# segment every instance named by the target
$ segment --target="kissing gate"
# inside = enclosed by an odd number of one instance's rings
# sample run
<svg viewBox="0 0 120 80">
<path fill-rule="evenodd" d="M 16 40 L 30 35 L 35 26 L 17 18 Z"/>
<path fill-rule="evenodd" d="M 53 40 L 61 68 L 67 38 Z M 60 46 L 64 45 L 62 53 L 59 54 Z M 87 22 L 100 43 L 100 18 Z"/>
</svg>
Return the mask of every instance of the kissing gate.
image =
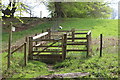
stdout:
<svg viewBox="0 0 120 80">
<path fill-rule="evenodd" d="M 52 31 L 49 29 L 47 29 L 47 31 L 37 35 L 33 37 L 29 37 L 29 43 L 28 58 L 31 60 L 35 59 L 36 60 L 42 60 L 47 61 L 45 60 L 52 61 L 50 60 L 56 61 L 60 61 L 65 59 L 66 57 L 67 52 L 74 51 L 79 52 L 83 51 L 81 52 L 86 52 L 86 56 L 88 56 L 91 51 L 92 50 L 90 46 L 91 44 L 91 31 L 89 30 L 77 30 L 73 29 L 69 30 L 62 30 Z M 86 47 L 83 49 L 79 49 L 81 48 L 75 49 L 68 49 L 70 45 L 75 46 L 73 45 L 78 46 L 84 45 Z"/>
</svg>

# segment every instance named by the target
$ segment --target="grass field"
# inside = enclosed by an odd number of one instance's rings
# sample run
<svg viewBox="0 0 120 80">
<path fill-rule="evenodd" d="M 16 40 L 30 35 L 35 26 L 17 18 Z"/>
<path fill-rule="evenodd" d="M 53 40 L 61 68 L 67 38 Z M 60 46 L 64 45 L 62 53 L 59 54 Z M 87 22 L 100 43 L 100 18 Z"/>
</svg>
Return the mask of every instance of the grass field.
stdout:
<svg viewBox="0 0 120 80">
<path fill-rule="evenodd" d="M 86 76 L 86 78 L 98 78 L 102 77 L 109 78 L 117 78 L 118 76 L 118 51 L 117 53 L 118 46 L 116 40 L 117 42 L 118 30 L 118 20 L 97 19 L 84 19 L 75 18 L 71 19 L 63 19 L 61 23 L 60 23 L 63 28 L 64 29 L 66 30 L 74 28 L 79 29 L 91 29 L 92 31 L 93 47 L 93 53 L 94 55 L 88 58 L 85 58 L 84 52 L 83 54 L 76 53 L 70 52 L 72 53 L 67 53 L 67 58 L 65 61 L 57 63 L 54 66 L 53 64 L 53 69 L 56 71 L 49 71 L 48 65 L 42 62 L 36 61 L 29 61 L 27 66 L 25 67 L 23 67 L 23 53 L 15 53 L 12 57 L 11 63 L 12 63 L 11 67 L 8 71 L 7 68 L 7 64 L 6 66 L 7 60 L 8 59 L 3 57 L 8 53 L 6 53 L 0 54 L 1 56 L 2 54 L 2 61 L 3 77 L 16 78 L 30 78 L 37 77 L 43 75 L 53 74 L 58 73 L 79 72 L 89 72 L 90 74 L 90 76 Z M 36 27 L 23 31 L 19 32 L 14 32 L 13 35 L 13 40 L 15 41 L 27 35 L 33 34 L 41 32 L 42 29 L 45 29 L 49 27 L 52 27 L 52 22 L 47 22 L 49 23 L 44 23 L 36 26 Z M 97 50 L 99 47 L 99 34 L 101 34 L 101 32 L 104 36 L 104 40 L 105 40 L 104 44 L 103 53 L 103 57 L 99 58 L 99 50 Z M 7 33 L 3 33 L 3 43 L 6 43 L 8 38 L 8 34 Z"/>
</svg>

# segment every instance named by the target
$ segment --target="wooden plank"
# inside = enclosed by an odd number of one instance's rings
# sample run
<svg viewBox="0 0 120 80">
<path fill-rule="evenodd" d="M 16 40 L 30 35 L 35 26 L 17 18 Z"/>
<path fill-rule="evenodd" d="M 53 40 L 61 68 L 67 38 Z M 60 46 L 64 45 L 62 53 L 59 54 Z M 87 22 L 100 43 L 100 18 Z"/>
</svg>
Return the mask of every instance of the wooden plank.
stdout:
<svg viewBox="0 0 120 80">
<path fill-rule="evenodd" d="M 89 32 L 87 34 L 88 36 L 91 32 L 91 31 L 90 29 Z"/>
<path fill-rule="evenodd" d="M 103 43 L 102 39 L 103 37 L 101 33 L 100 35 L 100 57 L 102 57 L 102 41 Z"/>
<path fill-rule="evenodd" d="M 29 54 L 28 59 L 32 60 L 33 59 L 33 55 L 32 57 L 33 54 L 32 52 L 33 50 L 33 41 L 32 43 L 33 37 L 29 37 L 29 45 L 28 56 Z"/>
<path fill-rule="evenodd" d="M 17 51 L 24 46 L 24 42 L 22 45 L 11 52 L 11 54 L 12 54 Z"/>
<path fill-rule="evenodd" d="M 27 58 L 26 47 L 26 43 L 24 43 L 24 66 L 28 65 L 27 64 Z"/>
<path fill-rule="evenodd" d="M 41 54 L 37 55 L 35 54 L 32 56 L 62 56 L 62 54 Z"/>
<path fill-rule="evenodd" d="M 51 39 L 51 30 L 49 29 L 47 29 L 48 35 L 48 39 Z"/>
<path fill-rule="evenodd" d="M 62 39 L 35 39 L 37 40 L 32 40 L 33 42 L 38 41 L 52 41 L 52 42 L 56 41 L 60 41 Z"/>
<path fill-rule="evenodd" d="M 88 57 L 89 53 L 89 35 L 86 35 L 87 39 L 87 47 L 86 45 L 87 49 L 87 52 L 86 57 Z"/>
<path fill-rule="evenodd" d="M 31 51 L 34 53 L 36 52 L 38 53 L 42 53 L 51 52 L 55 52 L 53 53 L 57 52 L 56 53 L 60 52 L 59 53 L 63 51 Z"/>
<path fill-rule="evenodd" d="M 33 40 L 37 39 L 48 34 L 48 32 L 43 32 L 45 33 L 42 33 L 34 37 L 33 36 Z"/>
<path fill-rule="evenodd" d="M 57 42 L 53 42 L 53 43 L 48 46 L 48 47 L 44 48 L 41 52 L 42 52 L 49 48 L 50 45 L 51 46 Z M 39 51 L 38 54 L 40 53 Z"/>
<path fill-rule="evenodd" d="M 85 37 L 81 37 L 79 38 L 73 38 L 75 39 L 79 39 L 84 40 L 88 39 Z M 72 40 L 72 38 L 67 38 L 67 40 Z"/>
<path fill-rule="evenodd" d="M 67 42 L 67 34 L 64 34 L 63 38 L 62 36 L 62 60 L 65 60 L 66 56 L 66 52 Z"/>
<path fill-rule="evenodd" d="M 54 79 L 58 80 L 56 79 L 60 80 L 64 80 L 66 79 L 64 78 L 68 78 L 65 80 L 78 80 L 82 80 L 82 79 L 74 79 L 80 77 L 89 76 L 91 74 L 88 72 L 82 72 L 84 73 L 80 72 L 76 72 L 74 73 L 69 73 L 57 74 L 45 75 L 38 77 L 37 78 L 37 79 L 41 79 L 52 80 L 53 79 L 54 80 Z M 88 79 L 84 79 L 83 80 L 87 80 Z M 70 78 L 75 78 L 73 79 Z"/>
<path fill-rule="evenodd" d="M 39 42 L 35 42 L 35 45 L 39 44 L 37 43 Z M 37 46 L 35 49 L 36 50 L 38 50 Z M 37 34 L 34 35 L 37 36 Z"/>
<path fill-rule="evenodd" d="M 42 45 L 40 46 L 32 46 L 35 47 L 62 47 L 62 45 L 54 46 L 46 46 Z"/>
<path fill-rule="evenodd" d="M 8 47 L 8 57 L 7 68 L 10 68 L 10 64 L 11 56 L 11 47 L 12 35 L 12 24 L 11 22 L 9 28 L 10 26 L 9 30 L 10 28 L 9 35 L 9 41 L 8 44 L 9 42 Z"/>
<path fill-rule="evenodd" d="M 72 31 L 72 42 L 74 42 L 75 35 L 74 32 L 75 34 L 75 29 L 74 28 L 70 31 Z"/>
<path fill-rule="evenodd" d="M 73 33 L 76 34 L 88 34 L 86 33 Z"/>
<path fill-rule="evenodd" d="M 74 49 L 67 49 L 67 53 L 69 51 L 86 51 L 88 50 L 84 50 Z"/>
<path fill-rule="evenodd" d="M 67 45 L 86 45 L 88 43 L 84 42 L 81 42 L 77 43 L 67 43 Z"/>
</svg>

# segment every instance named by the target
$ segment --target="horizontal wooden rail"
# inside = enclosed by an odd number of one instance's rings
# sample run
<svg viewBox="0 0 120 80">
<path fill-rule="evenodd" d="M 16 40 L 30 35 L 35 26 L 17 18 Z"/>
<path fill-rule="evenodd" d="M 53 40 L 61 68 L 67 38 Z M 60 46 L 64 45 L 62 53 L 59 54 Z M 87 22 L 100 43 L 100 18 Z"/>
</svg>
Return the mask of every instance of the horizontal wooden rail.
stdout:
<svg viewBox="0 0 120 80">
<path fill-rule="evenodd" d="M 60 41 L 62 39 L 35 39 L 37 40 L 32 40 L 33 42 L 38 41 Z"/>
<path fill-rule="evenodd" d="M 88 50 L 84 50 L 72 49 L 68 49 L 67 52 L 70 51 L 86 51 Z"/>
<path fill-rule="evenodd" d="M 84 42 L 79 42 L 81 43 L 67 43 L 67 45 L 86 45 L 88 43 Z"/>
<path fill-rule="evenodd" d="M 37 39 L 44 36 L 48 34 L 48 32 L 43 32 L 45 33 L 42 33 L 38 35 L 33 37 L 33 40 Z"/>
<path fill-rule="evenodd" d="M 73 38 L 75 39 L 79 39 L 86 40 L 88 38 L 84 37 L 80 37 L 82 38 Z M 67 40 L 72 40 L 72 38 L 67 38 Z"/>
<path fill-rule="evenodd" d="M 42 45 L 40 46 L 32 46 L 35 47 L 62 47 L 62 45 L 56 46 L 46 46 Z"/>
<path fill-rule="evenodd" d="M 74 33 L 77 34 L 88 34 L 86 33 Z"/>
<path fill-rule="evenodd" d="M 63 52 L 61 51 L 32 51 L 33 53 L 37 52 L 38 53 L 42 53 L 40 52 L 44 53 L 49 52 L 54 52 L 58 53 L 59 52 Z"/>
</svg>

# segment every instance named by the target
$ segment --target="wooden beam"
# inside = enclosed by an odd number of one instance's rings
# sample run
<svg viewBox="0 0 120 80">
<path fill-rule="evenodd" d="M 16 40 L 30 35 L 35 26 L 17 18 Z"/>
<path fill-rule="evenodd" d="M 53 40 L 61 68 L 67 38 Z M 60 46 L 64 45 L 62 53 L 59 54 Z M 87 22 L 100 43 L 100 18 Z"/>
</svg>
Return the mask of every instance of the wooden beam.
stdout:
<svg viewBox="0 0 120 80">
<path fill-rule="evenodd" d="M 73 38 L 75 39 L 79 39 L 84 40 L 88 39 L 85 37 L 81 37 L 79 38 Z M 67 40 L 72 40 L 72 38 L 67 38 Z"/>
<path fill-rule="evenodd" d="M 35 47 L 62 47 L 62 45 L 54 46 L 46 46 L 42 45 L 40 46 L 32 46 Z"/>
<path fill-rule="evenodd" d="M 86 42 L 79 42 L 75 43 L 67 43 L 67 45 L 86 45 L 88 43 Z"/>
<path fill-rule="evenodd" d="M 103 36 L 104 35 L 100 34 L 100 57 L 102 57 L 102 46 L 103 38 L 102 40 Z"/>
<path fill-rule="evenodd" d="M 83 32 L 82 32 L 80 33 L 73 33 L 76 34 L 88 34 Z"/>
<path fill-rule="evenodd" d="M 36 52 L 38 53 L 42 53 L 51 52 L 55 52 L 53 53 L 57 52 L 56 53 L 60 52 L 59 53 L 63 51 L 31 51 L 34 53 Z"/>
<path fill-rule="evenodd" d="M 45 33 L 42 33 L 38 35 L 33 37 L 33 40 L 37 39 L 46 35 L 48 35 L 48 32 L 43 32 Z"/>
<path fill-rule="evenodd" d="M 66 52 L 67 44 L 67 34 L 64 34 L 63 38 L 62 36 L 62 60 L 65 60 L 66 56 L 66 54 L 67 50 Z"/>
<path fill-rule="evenodd" d="M 88 50 L 84 50 L 74 49 L 67 49 L 67 53 L 69 51 L 86 51 Z"/>
</svg>

